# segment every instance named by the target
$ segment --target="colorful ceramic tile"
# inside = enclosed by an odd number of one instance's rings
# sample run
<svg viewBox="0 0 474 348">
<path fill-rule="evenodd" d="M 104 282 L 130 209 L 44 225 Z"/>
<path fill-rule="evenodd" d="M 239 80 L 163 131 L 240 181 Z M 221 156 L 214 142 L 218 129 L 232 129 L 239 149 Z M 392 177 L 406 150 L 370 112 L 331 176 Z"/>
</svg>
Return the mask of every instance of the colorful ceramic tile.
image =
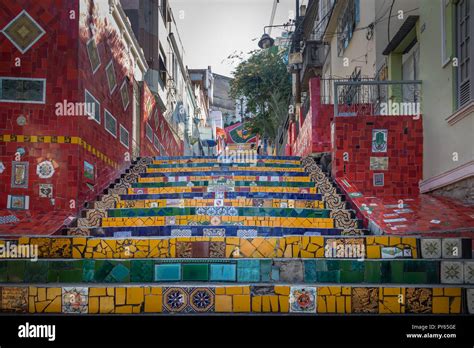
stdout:
<svg viewBox="0 0 474 348">
<path fill-rule="evenodd" d="M 95 175 L 94 166 L 90 163 L 86 161 L 84 161 L 84 177 L 85 177 L 90 180 L 94 181 L 95 179 Z"/>
<path fill-rule="evenodd" d="M 374 173 L 373 176 L 373 186 L 377 187 L 381 187 L 384 186 L 384 173 Z"/>
<path fill-rule="evenodd" d="M 214 312 L 215 297 L 214 288 L 209 288 L 200 287 L 189 290 L 189 301 L 190 311 L 197 312 Z"/>
<path fill-rule="evenodd" d="M 28 287 L 2 287 L 0 290 L 0 307 L 3 312 L 7 312 L 26 313 L 28 308 Z"/>
<path fill-rule="evenodd" d="M 363 287 L 353 287 L 352 290 L 351 302 L 352 304 L 352 313 L 370 313 L 374 314 L 378 313 L 378 309 L 379 305 L 378 303 L 379 299 L 379 288 Z"/>
<path fill-rule="evenodd" d="M 442 241 L 442 257 L 444 258 L 457 259 L 462 257 L 462 239 L 458 238 L 443 238 Z"/>
<path fill-rule="evenodd" d="M 39 197 L 46 198 L 51 198 L 53 194 L 53 185 L 51 184 L 39 184 Z"/>
<path fill-rule="evenodd" d="M 163 288 L 163 312 L 180 312 L 184 310 L 188 304 L 188 300 L 189 300 L 187 292 L 183 288 L 174 287 L 170 288 Z"/>
<path fill-rule="evenodd" d="M 37 165 L 36 172 L 39 178 L 44 179 L 50 178 L 54 175 L 55 171 L 55 169 L 52 162 L 48 160 L 43 161 L 38 164 Z"/>
<path fill-rule="evenodd" d="M 88 287 L 62 287 L 62 313 L 88 313 Z"/>
<path fill-rule="evenodd" d="M 183 237 L 192 236 L 192 230 L 190 229 L 171 229 L 170 235 L 173 237 Z"/>
<path fill-rule="evenodd" d="M 17 210 L 28 210 L 29 208 L 29 196 L 9 195 L 8 194 L 7 203 L 7 207 L 8 209 Z"/>
<path fill-rule="evenodd" d="M 373 129 L 372 132 L 372 152 L 387 152 L 388 132 L 386 129 Z"/>
<path fill-rule="evenodd" d="M 428 314 L 432 313 L 433 289 L 427 288 L 406 288 L 406 304 L 405 311 L 406 313 L 421 314 Z"/>
<path fill-rule="evenodd" d="M 290 312 L 295 313 L 316 313 L 316 303 L 317 289 L 314 287 L 308 287 L 292 286 L 290 289 L 290 294 L 289 298 L 290 306 Z"/>
<path fill-rule="evenodd" d="M 237 232 L 237 237 L 244 238 L 252 238 L 257 237 L 258 233 L 259 232 L 255 229 L 238 229 Z"/>
<path fill-rule="evenodd" d="M 441 284 L 463 284 L 463 273 L 464 275 L 463 267 L 463 263 L 459 261 L 441 261 Z"/>
<path fill-rule="evenodd" d="M 12 163 L 11 186 L 13 188 L 27 188 L 28 186 L 28 170 L 29 166 L 28 162 L 21 162 L 13 161 Z"/>
<path fill-rule="evenodd" d="M 421 254 L 422 258 L 430 259 L 434 259 L 441 258 L 442 256 L 442 244 L 441 239 L 427 238 L 421 238 L 420 241 L 421 250 Z"/>
<path fill-rule="evenodd" d="M 401 249 L 397 247 L 382 247 L 381 250 L 381 255 L 382 259 L 391 259 L 400 258 L 404 257 L 404 250 Z"/>
<path fill-rule="evenodd" d="M 226 235 L 226 231 L 225 228 L 203 228 L 203 236 L 224 237 Z"/>
<path fill-rule="evenodd" d="M 232 281 L 232 282 L 236 281 L 236 265 L 234 264 L 211 264 L 210 267 L 210 281 Z"/>
<path fill-rule="evenodd" d="M 208 281 L 209 279 L 209 266 L 206 262 L 206 264 L 191 263 L 193 264 L 183 264 L 182 267 L 182 280 L 185 281 Z"/>
<path fill-rule="evenodd" d="M 388 170 L 388 157 L 370 157 L 370 170 Z"/>
<path fill-rule="evenodd" d="M 474 284 L 474 261 L 464 261 L 464 282 L 468 284 Z"/>
<path fill-rule="evenodd" d="M 157 281 L 180 281 L 181 279 L 181 264 L 179 263 L 174 263 L 170 264 L 161 264 L 155 265 L 155 273 L 154 280 Z"/>
</svg>

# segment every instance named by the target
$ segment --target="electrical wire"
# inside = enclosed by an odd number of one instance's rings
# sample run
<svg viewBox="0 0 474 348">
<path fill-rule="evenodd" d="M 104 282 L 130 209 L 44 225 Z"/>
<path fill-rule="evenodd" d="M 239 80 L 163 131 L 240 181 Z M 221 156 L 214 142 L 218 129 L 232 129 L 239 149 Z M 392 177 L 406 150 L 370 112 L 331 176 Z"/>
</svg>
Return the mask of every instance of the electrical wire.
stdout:
<svg viewBox="0 0 474 348">
<path fill-rule="evenodd" d="M 387 29 L 388 41 L 386 42 L 390 42 L 390 28 L 391 16 L 393 8 L 395 1 L 396 0 L 392 0 L 392 3 L 390 9 L 388 21 Z"/>
</svg>

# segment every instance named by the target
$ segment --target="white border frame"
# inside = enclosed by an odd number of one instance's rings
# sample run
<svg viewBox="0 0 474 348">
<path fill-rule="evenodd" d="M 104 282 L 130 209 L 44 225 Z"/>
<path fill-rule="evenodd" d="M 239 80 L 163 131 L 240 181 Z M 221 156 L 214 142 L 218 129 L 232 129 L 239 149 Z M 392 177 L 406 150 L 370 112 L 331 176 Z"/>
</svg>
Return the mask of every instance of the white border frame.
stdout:
<svg viewBox="0 0 474 348">
<path fill-rule="evenodd" d="M 130 145 L 130 134 L 128 130 L 121 124 L 120 123 L 119 130 L 119 140 L 122 145 L 128 149 L 129 149 Z M 127 133 L 128 141 L 128 145 L 123 143 L 122 140 L 122 135 L 121 137 L 122 131 L 125 131 Z"/>
<path fill-rule="evenodd" d="M 108 110 L 104 108 L 104 129 L 115 138 L 117 138 L 117 120 Z M 115 135 L 108 129 L 107 128 L 107 114 L 112 118 L 115 120 Z"/>
<path fill-rule="evenodd" d="M 100 102 L 86 89 L 85 88 L 84 96 L 85 110 L 84 110 L 89 119 L 91 118 L 100 125 L 101 123 L 100 104 Z M 93 100 L 99 105 L 98 112 L 99 120 L 96 119 L 94 114 L 93 116 L 87 113 L 87 102 L 86 98 L 87 94 L 92 97 Z"/>
<path fill-rule="evenodd" d="M 128 86 L 126 83 L 127 82 L 127 78 L 124 78 L 124 80 L 121 86 L 120 87 L 120 94 L 122 102 L 122 105 L 124 109 L 124 112 L 127 109 L 130 103 L 130 98 Z M 124 86 L 125 85 L 127 89 L 128 101 L 126 105 L 124 106 L 123 104 L 122 89 Z"/>
<path fill-rule="evenodd" d="M 113 60 L 112 58 L 105 68 L 105 73 L 108 84 L 110 95 L 114 94 L 113 93 L 117 87 L 118 86 L 117 79 L 115 72 L 114 63 L 113 65 Z M 107 70 L 109 67 L 110 66 L 112 66 L 113 74 L 115 78 L 115 85 L 111 90 L 108 77 Z"/>
<path fill-rule="evenodd" d="M 19 14 L 10 21 L 1 31 L 18 50 L 23 54 L 25 53 L 38 41 L 46 34 L 46 32 L 43 28 L 26 10 L 22 10 Z M 41 34 L 34 40 L 32 42 L 29 46 L 24 49 L 22 49 L 15 43 L 13 38 L 6 33 L 5 30 L 6 29 L 19 17 L 24 13 L 33 23 L 34 23 L 40 28 Z"/>
<path fill-rule="evenodd" d="M 86 49 L 89 61 L 90 65 L 91 63 L 92 74 L 94 75 L 100 67 L 102 65 L 102 61 L 101 59 L 99 50 L 95 41 L 95 37 L 93 35 L 86 43 Z M 88 47 L 89 44 L 93 39 L 96 46 L 97 52 L 97 53 L 99 60 L 99 64 L 96 68 L 95 71 L 92 65 L 92 63 L 89 52 Z"/>
<path fill-rule="evenodd" d="M 47 79 L 45 78 L 27 78 L 13 77 L 1 76 L 0 79 L 0 92 L 2 88 L 2 81 L 7 79 L 12 80 L 23 80 L 38 81 L 42 81 L 43 83 L 43 92 L 42 101 L 30 101 L 14 100 L 0 99 L 0 102 L 20 103 L 37 104 L 46 104 L 46 87 Z"/>
<path fill-rule="evenodd" d="M 153 129 L 150 125 L 148 121 L 146 122 L 145 131 L 145 135 L 148 140 L 152 143 L 153 143 L 153 138 L 154 132 L 153 134 Z M 147 130 L 148 128 L 151 129 L 151 133 L 152 135 L 151 140 L 148 136 Z"/>
</svg>

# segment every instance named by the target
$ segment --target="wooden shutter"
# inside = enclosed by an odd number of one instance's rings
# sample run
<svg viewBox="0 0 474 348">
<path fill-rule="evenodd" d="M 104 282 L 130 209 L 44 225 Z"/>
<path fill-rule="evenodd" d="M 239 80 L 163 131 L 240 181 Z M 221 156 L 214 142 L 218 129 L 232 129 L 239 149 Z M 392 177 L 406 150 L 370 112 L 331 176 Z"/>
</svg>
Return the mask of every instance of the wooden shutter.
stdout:
<svg viewBox="0 0 474 348">
<path fill-rule="evenodd" d="M 472 36 L 472 32 L 473 28 L 471 15 L 472 7 L 469 0 L 460 0 L 457 5 L 457 24 L 456 37 L 457 47 L 458 69 L 457 83 L 458 109 L 472 100 L 474 95 L 473 91 L 474 85 L 471 81 L 471 58 L 473 55 L 473 47 L 470 39 Z"/>
</svg>

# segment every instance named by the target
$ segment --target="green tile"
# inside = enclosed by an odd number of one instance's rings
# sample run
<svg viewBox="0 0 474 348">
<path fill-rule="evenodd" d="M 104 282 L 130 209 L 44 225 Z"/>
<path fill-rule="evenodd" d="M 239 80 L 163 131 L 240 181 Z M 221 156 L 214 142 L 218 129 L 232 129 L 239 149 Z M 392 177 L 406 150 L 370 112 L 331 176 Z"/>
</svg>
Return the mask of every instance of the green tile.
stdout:
<svg viewBox="0 0 474 348">
<path fill-rule="evenodd" d="M 221 263 L 217 264 L 210 264 L 210 281 L 229 281 L 236 282 L 236 264 L 230 264 Z M 268 281 L 270 280 L 271 266 L 271 259 L 270 262 L 270 268 L 268 272 Z"/>
<path fill-rule="evenodd" d="M 364 272 L 348 271 L 341 271 L 340 274 L 340 278 L 339 278 L 341 283 L 363 283 L 364 281 Z"/>
<path fill-rule="evenodd" d="M 182 273 L 183 271 L 182 280 L 185 281 L 208 281 L 209 279 L 209 265 L 207 264 L 199 264 L 195 263 L 197 264 L 183 264 L 182 267 Z"/>
<path fill-rule="evenodd" d="M 181 279 L 181 264 L 179 263 L 172 263 L 168 264 L 157 264 L 155 265 L 155 269 L 154 280 L 157 281 L 180 281 Z"/>
<path fill-rule="evenodd" d="M 365 261 L 364 281 L 367 283 L 380 283 L 381 281 L 381 261 Z"/>
<path fill-rule="evenodd" d="M 153 276 L 154 260 L 131 260 L 130 273 L 130 278 L 131 282 L 153 282 Z"/>
<path fill-rule="evenodd" d="M 403 283 L 404 279 L 403 278 L 403 270 L 404 264 L 403 266 L 403 261 L 398 260 L 394 260 L 390 262 L 391 273 L 390 282 L 393 283 Z"/>
<path fill-rule="evenodd" d="M 427 282 L 427 277 L 426 273 L 422 272 L 406 272 L 404 275 L 403 279 L 404 281 L 402 282 L 409 284 L 426 284 Z"/>
<path fill-rule="evenodd" d="M 0 261 L 0 282 L 2 283 L 6 283 L 8 278 L 7 268 L 8 264 L 6 263 L 9 261 Z"/>
<path fill-rule="evenodd" d="M 261 260 L 260 263 L 261 281 L 264 282 L 268 282 L 271 280 L 272 264 L 272 259 L 267 259 L 269 260 Z"/>
<path fill-rule="evenodd" d="M 30 261 L 25 261 L 25 282 L 30 283 L 46 283 L 48 280 L 48 273 L 49 261 L 38 261 L 34 262 Z"/>
<path fill-rule="evenodd" d="M 305 283 L 312 283 L 316 282 L 316 261 L 314 260 L 304 260 L 304 279 Z"/>
<path fill-rule="evenodd" d="M 7 278 L 8 282 L 13 283 L 11 282 L 16 282 L 20 283 L 25 281 L 24 278 L 25 276 L 26 262 L 30 262 L 32 261 L 20 260 L 10 260 L 8 261 L 7 262 Z"/>
</svg>

